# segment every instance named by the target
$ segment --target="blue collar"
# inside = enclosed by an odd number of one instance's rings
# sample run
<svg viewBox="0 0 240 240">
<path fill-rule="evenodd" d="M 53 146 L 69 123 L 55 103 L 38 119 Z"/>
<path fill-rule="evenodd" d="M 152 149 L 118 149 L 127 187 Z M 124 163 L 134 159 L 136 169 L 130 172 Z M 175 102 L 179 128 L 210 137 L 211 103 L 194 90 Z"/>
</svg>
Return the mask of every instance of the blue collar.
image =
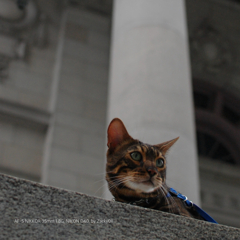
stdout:
<svg viewBox="0 0 240 240">
<path fill-rule="evenodd" d="M 217 223 L 211 216 L 210 216 L 204 211 L 199 207 L 191 201 L 189 201 L 187 197 L 177 192 L 175 189 L 171 188 L 170 188 L 168 193 L 167 196 L 168 197 L 172 196 L 170 195 L 172 194 L 185 202 L 186 205 L 190 207 L 194 207 L 195 209 L 201 217 L 203 217 L 206 221 L 214 223 L 218 224 Z"/>
</svg>

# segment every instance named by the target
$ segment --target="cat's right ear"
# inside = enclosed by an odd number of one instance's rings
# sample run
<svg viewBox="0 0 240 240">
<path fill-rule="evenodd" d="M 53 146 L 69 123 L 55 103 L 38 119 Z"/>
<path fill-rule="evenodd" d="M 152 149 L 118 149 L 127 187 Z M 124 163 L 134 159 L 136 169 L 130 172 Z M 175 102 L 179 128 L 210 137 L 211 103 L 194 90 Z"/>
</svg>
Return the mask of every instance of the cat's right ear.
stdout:
<svg viewBox="0 0 240 240">
<path fill-rule="evenodd" d="M 125 126 L 124 125 L 122 121 L 118 118 L 114 118 L 109 125 L 107 132 L 108 136 L 108 141 L 107 145 L 109 149 L 109 150 L 113 152 L 116 147 L 120 144 L 127 140 L 132 139 L 132 138 L 128 133 Z"/>
<path fill-rule="evenodd" d="M 178 137 L 169 141 L 164 142 L 160 144 L 154 146 L 157 147 L 163 154 L 164 155 L 165 155 L 173 144 L 180 138 Z"/>
</svg>

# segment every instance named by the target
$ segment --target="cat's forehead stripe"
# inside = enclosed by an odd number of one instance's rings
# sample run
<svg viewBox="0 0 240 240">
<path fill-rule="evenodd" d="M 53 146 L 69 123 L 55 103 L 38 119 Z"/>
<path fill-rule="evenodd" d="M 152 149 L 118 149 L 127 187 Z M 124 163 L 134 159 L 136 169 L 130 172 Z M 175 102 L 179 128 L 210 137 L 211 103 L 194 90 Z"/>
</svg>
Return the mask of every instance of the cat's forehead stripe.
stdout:
<svg viewBox="0 0 240 240">
<path fill-rule="evenodd" d="M 141 145 L 141 147 L 142 151 L 146 153 L 147 151 L 147 146 L 145 145 Z"/>
<path fill-rule="evenodd" d="M 157 148 L 156 147 L 145 144 L 142 144 L 141 147 L 142 150 L 145 154 L 150 155 L 154 155 L 156 157 L 160 155 L 161 155 L 161 154 Z"/>
<path fill-rule="evenodd" d="M 160 156 L 158 155 L 162 156 L 161 152 L 155 147 L 147 144 L 142 143 L 139 145 L 140 144 L 132 146 L 129 149 L 128 147 L 128 151 L 138 151 L 142 152 L 141 151 L 146 154 L 149 155 L 154 155 L 156 157 Z"/>
<path fill-rule="evenodd" d="M 135 151 L 136 150 L 141 151 L 141 147 L 138 145 L 134 145 L 136 146 L 131 146 L 131 147 L 127 149 L 130 151 Z"/>
</svg>

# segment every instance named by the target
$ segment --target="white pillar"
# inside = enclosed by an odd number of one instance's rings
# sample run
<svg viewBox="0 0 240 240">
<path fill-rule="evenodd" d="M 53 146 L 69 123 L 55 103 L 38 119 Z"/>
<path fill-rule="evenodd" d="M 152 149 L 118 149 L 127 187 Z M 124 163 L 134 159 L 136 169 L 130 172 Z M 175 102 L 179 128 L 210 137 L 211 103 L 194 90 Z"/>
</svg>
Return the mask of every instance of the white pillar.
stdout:
<svg viewBox="0 0 240 240">
<path fill-rule="evenodd" d="M 183 194 L 187 195 L 189 199 L 199 204 L 199 194 L 198 171 L 195 142 L 195 136 L 192 93 L 188 51 L 185 8 L 183 0 L 115 0 L 114 3 L 112 37 L 110 71 L 110 78 L 108 110 L 108 124 L 112 118 L 117 117 L 121 118 L 125 124 L 131 136 L 140 140 L 146 143 L 155 144 L 172 139 L 179 136 L 181 138 L 175 144 L 168 155 L 168 160 L 167 181 L 168 185 L 175 188 Z"/>
</svg>

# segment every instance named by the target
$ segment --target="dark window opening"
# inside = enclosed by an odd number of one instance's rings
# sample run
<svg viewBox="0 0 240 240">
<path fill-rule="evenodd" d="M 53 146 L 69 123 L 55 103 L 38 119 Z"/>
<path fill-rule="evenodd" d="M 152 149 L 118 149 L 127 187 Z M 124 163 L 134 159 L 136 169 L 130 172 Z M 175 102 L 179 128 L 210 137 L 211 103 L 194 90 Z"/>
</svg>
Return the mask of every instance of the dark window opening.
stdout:
<svg viewBox="0 0 240 240">
<path fill-rule="evenodd" d="M 209 158 L 215 160 L 232 164 L 236 164 L 236 162 L 227 148 L 217 139 L 209 134 L 198 131 L 197 132 L 197 140 L 198 154 L 201 156 Z"/>
<path fill-rule="evenodd" d="M 200 108 L 207 109 L 209 107 L 210 101 L 210 97 L 206 94 L 194 91 L 194 103 L 195 107 Z"/>
<path fill-rule="evenodd" d="M 228 106 L 224 105 L 223 108 L 223 113 L 222 113 L 224 118 L 230 122 L 235 125 L 238 125 L 240 122 L 240 118 L 239 114 L 234 111 L 230 108 Z"/>
</svg>

